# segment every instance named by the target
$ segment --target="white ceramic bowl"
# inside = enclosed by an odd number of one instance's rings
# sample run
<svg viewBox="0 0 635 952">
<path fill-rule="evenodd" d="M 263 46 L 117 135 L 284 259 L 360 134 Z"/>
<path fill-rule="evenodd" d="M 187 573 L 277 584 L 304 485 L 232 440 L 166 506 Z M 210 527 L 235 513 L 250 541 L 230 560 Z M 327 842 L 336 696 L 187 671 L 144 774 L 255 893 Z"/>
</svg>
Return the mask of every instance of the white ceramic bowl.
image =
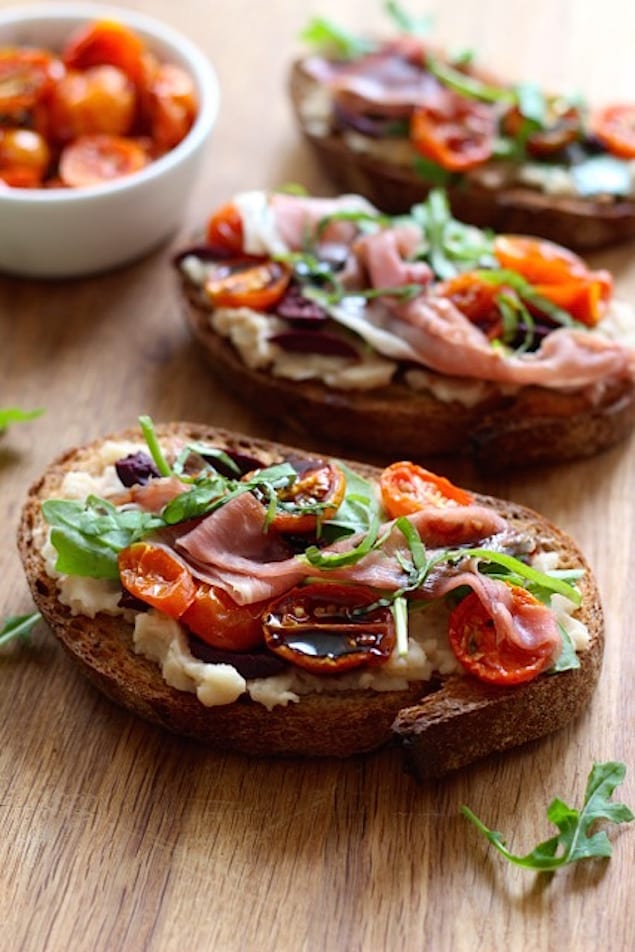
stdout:
<svg viewBox="0 0 635 952">
<path fill-rule="evenodd" d="M 0 272 L 33 277 L 76 277 L 108 270 L 143 256 L 169 238 L 177 228 L 217 116 L 220 95 L 215 71 L 204 55 L 190 41 L 166 25 L 130 10 L 93 4 L 73 3 L 50 6 L 44 4 L 0 10 L 0 45 L 32 45 L 59 50 L 74 29 L 84 23 L 106 18 L 118 21 L 135 31 L 159 58 L 184 67 L 195 82 L 199 104 L 197 118 L 190 132 L 175 148 L 140 171 L 102 185 L 73 189 L 3 189 L 0 193 Z"/>
</svg>

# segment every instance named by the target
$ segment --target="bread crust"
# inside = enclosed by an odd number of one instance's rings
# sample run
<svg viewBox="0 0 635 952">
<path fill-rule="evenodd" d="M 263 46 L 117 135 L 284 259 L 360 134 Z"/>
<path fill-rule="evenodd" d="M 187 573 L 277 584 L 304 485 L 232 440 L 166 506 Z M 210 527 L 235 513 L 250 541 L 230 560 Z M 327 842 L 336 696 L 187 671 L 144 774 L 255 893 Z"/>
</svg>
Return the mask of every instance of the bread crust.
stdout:
<svg viewBox="0 0 635 952">
<path fill-rule="evenodd" d="M 297 430 L 320 436 L 339 445 L 369 451 L 388 460 L 404 456 L 423 459 L 447 455 L 468 455 L 481 469 L 495 470 L 582 458 L 597 454 L 625 438 L 635 426 L 635 380 L 622 378 L 608 383 L 600 400 L 593 400 L 589 391 L 556 391 L 536 386 L 519 388 L 514 394 L 493 390 L 490 395 L 470 407 L 455 401 L 441 401 L 428 391 L 416 391 L 401 381 L 370 391 L 340 391 L 318 381 L 292 381 L 246 365 L 231 343 L 215 332 L 210 323 L 211 309 L 199 301 L 197 290 L 182 276 L 181 295 L 185 320 L 222 385 L 259 411 Z"/>
<path fill-rule="evenodd" d="M 530 509 L 488 497 L 477 497 L 519 527 L 530 527 L 546 546 L 559 549 L 563 565 L 581 566 L 587 570 L 582 582 L 583 602 L 579 615 L 589 628 L 591 640 L 579 670 L 539 677 L 535 682 L 512 689 L 491 689 L 468 677 L 452 677 L 445 682 L 415 683 L 407 691 L 328 693 L 306 696 L 299 703 L 268 710 L 247 698 L 221 707 L 206 708 L 192 695 L 167 686 L 157 665 L 134 653 L 131 624 L 119 616 L 98 615 L 93 619 L 73 614 L 58 601 L 55 581 L 46 574 L 44 561 L 36 541 L 45 530 L 40 503 L 58 493 L 65 474 L 72 469 L 97 470 L 97 455 L 102 439 L 60 455 L 29 490 L 18 529 L 18 548 L 35 603 L 68 654 L 93 684 L 112 700 L 137 715 L 172 732 L 197 739 L 216 748 L 256 755 L 351 756 L 397 740 L 405 749 L 418 777 L 440 776 L 489 753 L 535 739 L 562 726 L 587 704 L 598 679 L 603 649 L 603 618 L 596 585 L 583 557 L 573 540 Z M 196 440 L 213 440 L 217 445 L 264 459 L 303 455 L 304 451 L 194 424 L 182 423 L 156 427 L 160 438 L 175 436 Z M 109 436 L 117 440 L 139 439 L 137 429 Z M 363 476 L 378 475 L 375 468 L 351 462 Z"/>
<path fill-rule="evenodd" d="M 635 236 L 635 199 L 603 201 L 574 196 L 549 194 L 527 186 L 511 184 L 498 188 L 486 187 L 467 172 L 459 185 L 449 188 L 447 193 L 454 215 L 460 220 L 500 232 L 540 235 L 580 252 L 626 241 Z M 433 186 L 427 185 L 414 168 L 389 162 L 369 153 L 353 151 L 336 129 L 324 135 L 313 132 L 303 117 L 302 105 L 317 82 L 303 69 L 304 58 L 293 62 L 289 76 L 289 92 L 298 126 L 321 166 L 339 191 L 364 195 L 380 210 L 392 214 L 408 212 L 411 207 L 424 199 Z"/>
</svg>

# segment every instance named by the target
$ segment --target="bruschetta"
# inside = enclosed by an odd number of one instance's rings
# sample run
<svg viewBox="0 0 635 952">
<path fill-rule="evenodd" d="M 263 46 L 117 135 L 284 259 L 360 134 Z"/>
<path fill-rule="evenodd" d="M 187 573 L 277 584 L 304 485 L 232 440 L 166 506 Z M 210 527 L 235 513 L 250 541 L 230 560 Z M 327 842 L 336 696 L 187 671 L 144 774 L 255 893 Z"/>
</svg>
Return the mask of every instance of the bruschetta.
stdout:
<svg viewBox="0 0 635 952">
<path fill-rule="evenodd" d="M 19 526 L 19 550 L 35 602 L 61 643 L 83 672 L 111 699 L 153 723 L 217 747 L 255 755 L 349 756 L 395 741 L 403 746 L 420 778 L 438 776 L 490 754 L 555 731 L 579 713 L 591 697 L 600 670 L 603 648 L 603 618 L 595 581 L 574 540 L 531 510 L 463 489 L 407 460 L 380 469 L 329 458 L 316 458 L 300 450 L 194 424 L 155 425 L 141 417 L 141 426 L 69 451 L 52 463 L 28 494 Z"/>
<path fill-rule="evenodd" d="M 479 464 L 496 468 L 588 456 L 608 447 L 629 433 L 635 421 L 635 321 L 630 306 L 614 298 L 610 273 L 590 269 L 577 254 L 544 239 L 494 233 L 461 223 L 450 214 L 445 193 L 437 189 L 405 215 L 387 216 L 357 194 L 330 199 L 280 192 L 249 191 L 236 196 L 209 217 L 204 244 L 185 249 L 176 257 L 186 319 L 222 382 L 258 410 L 348 448 L 361 448 L 388 459 L 403 456 L 425 459 L 444 454 L 471 455 Z"/>
<path fill-rule="evenodd" d="M 593 110 L 578 97 L 542 92 L 536 83 L 502 81 L 480 68 L 471 52 L 453 56 L 417 35 L 416 26 L 401 12 L 396 35 L 381 41 L 351 35 L 324 19 L 313 21 L 303 34 L 313 50 L 295 61 L 290 72 L 290 96 L 299 128 L 331 180 L 342 191 L 360 192 L 384 212 L 403 212 L 424 198 L 431 187 L 442 185 L 448 190 L 454 212 L 464 221 L 505 231 L 536 234 L 577 249 L 591 249 L 635 236 L 634 122 L 635 104 L 612 104 Z"/>
</svg>

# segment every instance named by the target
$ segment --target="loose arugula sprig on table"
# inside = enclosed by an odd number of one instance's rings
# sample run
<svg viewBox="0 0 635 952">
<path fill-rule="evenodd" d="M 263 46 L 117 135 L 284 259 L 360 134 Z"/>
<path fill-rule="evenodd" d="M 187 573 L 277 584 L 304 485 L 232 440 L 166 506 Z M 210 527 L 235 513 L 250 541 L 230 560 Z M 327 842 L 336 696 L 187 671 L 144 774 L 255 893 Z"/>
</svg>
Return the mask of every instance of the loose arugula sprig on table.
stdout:
<svg viewBox="0 0 635 952">
<path fill-rule="evenodd" d="M 28 421 L 38 417 L 43 414 L 44 409 L 38 409 L 30 411 L 26 411 L 16 407 L 9 408 L 0 408 L 0 433 L 6 429 L 10 424 Z"/>
<path fill-rule="evenodd" d="M 624 779 L 626 772 L 625 764 L 618 762 L 594 764 L 588 778 L 583 807 L 579 810 L 569 807 L 559 797 L 552 800 L 547 811 L 547 817 L 559 830 L 558 834 L 540 843 L 530 852 L 524 855 L 515 855 L 508 849 L 501 833 L 491 830 L 465 805 L 461 807 L 461 811 L 505 858 L 515 865 L 525 868 L 543 872 L 552 871 L 582 859 L 611 857 L 612 848 L 606 832 L 602 829 L 592 834 L 591 829 L 594 823 L 604 820 L 617 824 L 633 821 L 634 816 L 629 807 L 611 800 L 614 790 Z"/>
<path fill-rule="evenodd" d="M 31 614 L 16 616 L 11 616 L 7 617 L 0 631 L 0 647 L 4 646 L 15 639 L 20 639 L 27 641 L 34 627 L 42 617 L 39 611 Z"/>
</svg>

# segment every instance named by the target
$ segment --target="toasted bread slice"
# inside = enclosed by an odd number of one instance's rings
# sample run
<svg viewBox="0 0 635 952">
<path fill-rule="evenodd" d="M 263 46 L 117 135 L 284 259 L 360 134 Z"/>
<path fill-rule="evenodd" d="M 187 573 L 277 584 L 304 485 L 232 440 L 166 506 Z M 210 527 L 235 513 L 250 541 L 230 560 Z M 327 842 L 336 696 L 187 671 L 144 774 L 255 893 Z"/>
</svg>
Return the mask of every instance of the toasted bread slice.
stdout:
<svg viewBox="0 0 635 952">
<path fill-rule="evenodd" d="M 530 509 L 488 497 L 478 497 L 476 501 L 492 507 L 516 528 L 531 530 L 541 549 L 558 551 L 561 565 L 585 569 L 580 585 L 583 598 L 576 616 L 588 626 L 589 642 L 578 669 L 539 676 L 535 681 L 512 688 L 490 688 L 466 675 L 410 684 L 407 690 L 376 692 L 371 690 L 331 691 L 303 696 L 299 702 L 270 710 L 246 697 L 222 706 L 206 707 L 192 694 L 173 688 L 164 681 L 158 665 L 134 652 L 132 624 L 122 616 L 73 614 L 59 599 L 56 581 L 47 572 L 42 550 L 46 529 L 41 510 L 42 501 L 58 496 L 66 473 L 77 470 L 95 473 L 102 467 L 99 455 L 101 440 L 61 455 L 29 490 L 19 526 L 18 547 L 35 603 L 64 647 L 83 672 L 107 697 L 143 718 L 180 735 L 191 737 L 217 748 L 258 755 L 346 756 L 374 749 L 395 739 L 405 746 L 420 777 L 439 776 L 487 754 L 521 744 L 560 728 L 587 705 L 599 675 L 603 650 L 603 619 L 596 585 L 583 556 L 572 539 Z M 194 424 L 178 423 L 156 428 L 160 439 L 206 440 L 220 447 L 268 461 L 307 455 L 300 450 Z M 364 477 L 378 476 L 378 469 L 350 463 Z M 140 440 L 140 432 L 131 429 L 109 439 Z"/>
<path fill-rule="evenodd" d="M 457 186 L 447 189 L 454 215 L 463 221 L 500 232 L 538 235 L 579 251 L 594 249 L 629 240 L 635 235 L 635 199 L 590 198 L 568 194 L 554 194 L 517 182 L 484 184 L 486 180 L 479 174 L 465 173 Z M 306 119 L 305 103 L 316 95 L 316 80 L 305 71 L 303 58 L 292 64 L 289 81 L 290 94 L 296 120 L 304 138 L 329 178 L 339 191 L 363 194 L 378 208 L 389 213 L 403 213 L 425 198 L 432 187 L 417 171 L 413 163 L 389 161 L 385 151 L 375 152 L 372 140 L 367 140 L 367 148 L 353 148 L 342 131 L 335 128 L 325 129 Z"/>
<path fill-rule="evenodd" d="M 184 315 L 191 331 L 223 385 L 264 414 L 314 436 L 320 436 L 346 448 L 365 450 L 387 459 L 403 456 L 422 459 L 447 455 L 466 455 L 481 468 L 495 470 L 592 456 L 625 438 L 635 426 L 635 380 L 625 378 L 608 382 L 599 401 L 587 391 L 558 391 L 539 386 L 524 387 L 512 394 L 493 389 L 485 398 L 468 406 L 453 399 L 442 401 L 426 390 L 416 391 L 401 380 L 373 390 L 338 390 L 317 380 L 297 381 L 274 376 L 266 370 L 247 367 L 231 343 L 212 328 L 210 305 L 203 302 L 195 288 L 184 277 L 181 282 Z"/>
</svg>

